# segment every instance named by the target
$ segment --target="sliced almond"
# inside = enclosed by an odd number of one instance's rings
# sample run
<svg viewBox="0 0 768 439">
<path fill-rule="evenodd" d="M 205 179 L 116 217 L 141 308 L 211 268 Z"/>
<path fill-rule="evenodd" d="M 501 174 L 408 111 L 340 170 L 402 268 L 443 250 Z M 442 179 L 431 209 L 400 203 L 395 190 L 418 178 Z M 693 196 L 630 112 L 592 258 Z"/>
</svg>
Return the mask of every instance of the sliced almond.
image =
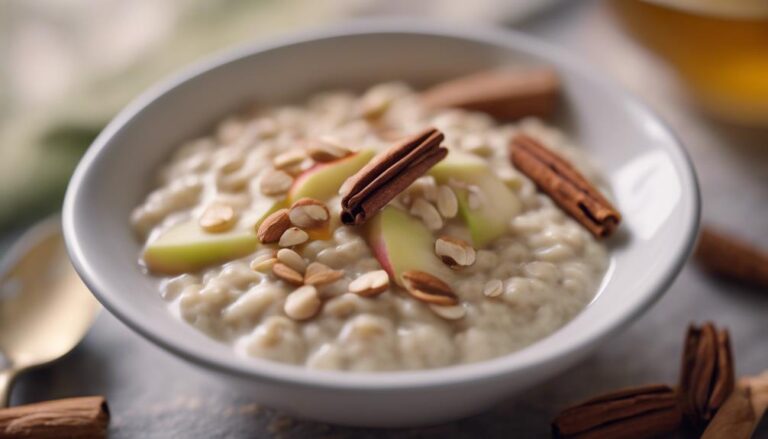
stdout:
<svg viewBox="0 0 768 439">
<path fill-rule="evenodd" d="M 236 213 L 232 207 L 228 205 L 216 203 L 208 206 L 202 214 L 198 221 L 201 228 L 207 232 L 214 233 L 219 233 L 224 232 L 232 228 L 236 222 Z"/>
<path fill-rule="evenodd" d="M 269 255 L 263 255 L 256 258 L 250 262 L 250 268 L 254 271 L 264 273 L 271 271 L 272 268 L 277 261 L 276 257 Z"/>
<path fill-rule="evenodd" d="M 277 251 L 277 260 L 282 263 L 286 265 L 300 273 L 304 273 L 307 267 L 304 259 L 296 251 L 287 248 L 283 248 Z"/>
<path fill-rule="evenodd" d="M 414 200 L 411 206 L 410 213 L 422 219 L 422 220 L 429 230 L 440 230 L 443 226 L 443 220 L 435 206 L 428 202 L 425 198 L 419 197 Z"/>
<path fill-rule="evenodd" d="M 303 243 L 307 241 L 309 237 L 307 233 L 301 229 L 297 227 L 290 227 L 284 231 L 279 240 L 279 246 L 284 247 L 290 247 L 298 245 Z"/>
<path fill-rule="evenodd" d="M 284 194 L 289 190 L 293 183 L 293 177 L 284 171 L 275 169 L 269 169 L 262 174 L 259 184 L 260 190 L 265 196 L 275 196 Z"/>
<path fill-rule="evenodd" d="M 310 198 L 302 198 L 294 203 L 290 208 L 289 213 L 289 217 L 293 225 L 303 228 L 310 229 L 321 227 L 328 223 L 330 217 L 329 210 L 323 202 Z"/>
<path fill-rule="evenodd" d="M 364 297 L 373 297 L 385 291 L 389 288 L 389 277 L 387 272 L 383 270 L 377 270 L 371 272 L 365 273 L 359 276 L 350 283 L 348 287 L 350 292 Z"/>
<path fill-rule="evenodd" d="M 331 139 L 326 138 L 307 140 L 307 154 L 316 162 L 320 163 L 338 160 L 352 154 L 352 151 L 340 145 Z"/>
<path fill-rule="evenodd" d="M 503 291 L 503 282 L 498 279 L 493 279 L 488 281 L 485 285 L 483 289 L 483 294 L 487 297 L 497 297 L 501 295 Z"/>
<path fill-rule="evenodd" d="M 476 251 L 470 244 L 463 240 L 448 236 L 440 236 L 435 242 L 435 254 L 447 265 L 454 268 L 471 266 L 475 263 L 476 257 Z"/>
<path fill-rule="evenodd" d="M 445 306 L 433 305 L 429 305 L 429 307 L 434 313 L 443 318 L 447 320 L 457 320 L 463 318 L 466 314 L 466 309 L 461 305 Z"/>
<path fill-rule="evenodd" d="M 305 284 L 316 285 L 316 286 L 329 284 L 338 280 L 345 274 L 341 271 L 332 269 L 326 265 L 318 262 L 312 262 L 307 267 L 305 273 L 305 278 L 304 280 Z"/>
<path fill-rule="evenodd" d="M 308 285 L 304 285 L 288 295 L 284 304 L 284 311 L 292 320 L 306 320 L 316 315 L 320 308 L 322 303 L 314 286 Z"/>
<path fill-rule="evenodd" d="M 434 305 L 447 306 L 458 305 L 458 298 L 449 285 L 436 277 L 428 273 L 420 271 L 407 271 L 402 274 L 402 278 L 405 283 L 406 289 L 411 296 L 423 302 Z"/>
<path fill-rule="evenodd" d="M 393 96 L 388 90 L 379 88 L 372 88 L 362 96 L 359 105 L 359 111 L 362 117 L 370 121 L 374 121 L 382 117 L 386 113 L 393 101 Z"/>
<path fill-rule="evenodd" d="M 262 221 L 257 231 L 257 236 L 261 243 L 273 243 L 278 242 L 287 229 L 291 228 L 291 223 L 288 209 L 280 209 L 270 215 Z"/>
<path fill-rule="evenodd" d="M 295 285 L 303 285 L 303 278 L 302 274 L 285 264 L 280 262 L 275 262 L 272 268 L 273 274 L 280 279 L 290 284 Z"/>
<path fill-rule="evenodd" d="M 441 216 L 447 219 L 454 218 L 458 212 L 458 200 L 454 191 L 448 186 L 442 185 L 438 187 L 437 194 L 437 208 Z"/>
<path fill-rule="evenodd" d="M 282 153 L 278 155 L 273 158 L 273 166 L 277 169 L 284 170 L 290 168 L 299 164 L 304 161 L 307 157 L 306 152 L 300 149 L 293 149 Z"/>
</svg>

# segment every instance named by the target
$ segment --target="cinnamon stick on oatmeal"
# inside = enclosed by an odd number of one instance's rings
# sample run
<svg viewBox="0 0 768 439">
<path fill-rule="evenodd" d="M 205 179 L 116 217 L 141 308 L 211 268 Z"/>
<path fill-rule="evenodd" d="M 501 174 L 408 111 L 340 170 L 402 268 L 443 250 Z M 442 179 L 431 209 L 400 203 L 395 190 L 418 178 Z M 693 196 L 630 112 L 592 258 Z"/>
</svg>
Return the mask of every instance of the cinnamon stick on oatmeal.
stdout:
<svg viewBox="0 0 768 439">
<path fill-rule="evenodd" d="M 447 155 L 448 150 L 440 145 L 444 138 L 443 134 L 435 128 L 429 128 L 380 153 L 359 171 L 345 182 L 341 190 L 343 197 L 341 203 L 342 208 L 341 221 L 348 225 L 358 225 L 364 223 L 396 196 L 404 190 L 414 181 Z"/>
<path fill-rule="evenodd" d="M 701 232 L 695 254 L 695 260 L 705 269 L 714 274 L 749 284 L 768 288 L 768 253 L 728 235 L 705 226 Z"/>
<path fill-rule="evenodd" d="M 438 84 L 422 92 L 422 102 L 429 109 L 446 108 L 460 108 L 468 110 L 484 112 L 500 120 L 513 120 L 528 116 L 549 117 L 555 111 L 560 88 L 559 78 L 553 69 L 544 67 L 521 69 L 502 69 L 477 73 Z"/>
<path fill-rule="evenodd" d="M 0 438 L 34 438 L 38 439 L 55 438 L 62 438 L 89 439 L 106 437 L 107 426 L 109 422 L 109 412 L 106 400 L 102 397 L 78 397 L 44 402 L 13 407 L 0 410 Z"/>
<path fill-rule="evenodd" d="M 531 179 L 541 190 L 549 195 L 555 203 L 579 222 L 598 239 L 611 235 L 620 223 L 621 215 L 616 209 L 590 182 L 567 161 L 544 146 L 539 142 L 526 134 L 518 134 L 513 139 L 510 145 L 510 155 L 513 165 Z"/>
</svg>

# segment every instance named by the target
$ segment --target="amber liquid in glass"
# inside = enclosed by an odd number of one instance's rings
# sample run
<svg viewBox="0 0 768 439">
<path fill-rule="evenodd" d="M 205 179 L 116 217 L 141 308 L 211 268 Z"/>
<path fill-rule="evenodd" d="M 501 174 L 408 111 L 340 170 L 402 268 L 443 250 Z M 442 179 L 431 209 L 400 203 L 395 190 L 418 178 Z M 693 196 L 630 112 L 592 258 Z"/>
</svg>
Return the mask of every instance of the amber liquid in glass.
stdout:
<svg viewBox="0 0 768 439">
<path fill-rule="evenodd" d="M 653 2 L 638 0 L 615 0 L 614 5 L 620 18 L 640 41 L 667 61 L 683 80 L 698 102 L 708 111 L 722 118 L 743 124 L 768 126 L 768 0 L 763 4 L 748 1 L 739 8 L 740 0 L 729 0 L 727 4 L 722 0 L 689 2 L 677 1 Z M 711 9 L 705 6 L 718 3 L 725 8 Z"/>
</svg>

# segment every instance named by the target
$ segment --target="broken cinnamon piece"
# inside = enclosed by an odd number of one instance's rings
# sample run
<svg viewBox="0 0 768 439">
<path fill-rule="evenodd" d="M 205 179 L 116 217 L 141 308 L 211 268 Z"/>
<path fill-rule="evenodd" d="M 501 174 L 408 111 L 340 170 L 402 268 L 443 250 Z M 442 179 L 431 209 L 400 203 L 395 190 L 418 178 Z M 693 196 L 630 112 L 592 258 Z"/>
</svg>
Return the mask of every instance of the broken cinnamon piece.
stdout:
<svg viewBox="0 0 768 439">
<path fill-rule="evenodd" d="M 503 69 L 481 72 L 440 83 L 422 92 L 422 101 L 426 107 L 431 109 L 444 108 L 460 108 L 468 110 L 484 112 L 499 120 L 509 121 L 528 116 L 549 117 L 555 112 L 560 88 L 560 83 L 556 72 L 549 68 Z"/>
<path fill-rule="evenodd" d="M 109 422 L 109 412 L 106 400 L 102 397 L 82 397 L 57 400 L 0 409 L 0 438 L 37 438 L 41 439 L 52 438 L 97 438 L 106 437 L 107 426 Z"/>
<path fill-rule="evenodd" d="M 703 430 L 733 391 L 735 383 L 734 368 L 728 330 L 718 330 L 712 323 L 706 323 L 700 327 L 690 326 L 686 336 L 680 378 L 678 386 L 681 407 L 688 423 L 694 430 L 699 431 Z"/>
<path fill-rule="evenodd" d="M 701 232 L 695 254 L 695 260 L 705 269 L 714 274 L 753 285 L 760 286 L 768 288 L 768 253 L 750 245 L 736 238 L 715 230 L 709 227 L 704 227 Z"/>
<path fill-rule="evenodd" d="M 579 172 L 568 162 L 528 135 L 518 134 L 513 139 L 510 145 L 510 155 L 513 165 L 531 179 L 541 190 L 549 195 L 555 203 L 580 223 L 596 237 L 601 238 L 609 236 L 618 226 L 622 216 L 607 199 Z"/>
<path fill-rule="evenodd" d="M 673 389 L 665 385 L 648 385 L 613 392 L 594 398 L 565 410 L 556 417 L 552 425 L 554 436 L 562 438 L 650 438 L 675 431 L 681 424 L 682 414 L 677 404 L 677 397 Z"/>
<path fill-rule="evenodd" d="M 440 145 L 444 138 L 443 134 L 435 128 L 429 128 L 380 153 L 358 172 L 347 180 L 342 187 L 343 197 L 341 203 L 342 208 L 341 221 L 348 225 L 358 225 L 365 222 L 395 197 L 447 155 L 448 150 Z"/>
</svg>

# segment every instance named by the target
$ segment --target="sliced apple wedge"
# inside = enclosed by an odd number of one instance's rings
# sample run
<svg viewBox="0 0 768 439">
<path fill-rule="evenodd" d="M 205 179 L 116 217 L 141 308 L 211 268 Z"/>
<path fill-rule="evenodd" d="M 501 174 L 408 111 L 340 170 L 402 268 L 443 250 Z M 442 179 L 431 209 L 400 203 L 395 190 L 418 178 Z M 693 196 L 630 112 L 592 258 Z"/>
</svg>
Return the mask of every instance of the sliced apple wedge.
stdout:
<svg viewBox="0 0 768 439">
<path fill-rule="evenodd" d="M 378 213 L 370 222 L 368 226 L 368 238 L 369 244 L 375 256 L 383 267 L 398 284 L 402 286 L 401 276 L 403 272 L 413 270 L 423 271 L 433 275 L 446 282 L 451 282 L 453 275 L 450 270 L 434 253 L 434 238 L 431 232 L 420 220 L 393 206 L 387 206 Z"/>
<path fill-rule="evenodd" d="M 459 203 L 459 213 L 469 229 L 474 246 L 479 248 L 483 247 L 508 231 L 510 219 L 520 212 L 521 204 L 518 198 L 490 168 L 484 160 L 473 155 L 452 150 L 444 160 L 436 164 L 429 172 L 438 183 L 445 184 L 453 180 L 477 187 L 480 205 L 471 207 L 469 190 L 457 188 L 456 192 Z"/>
<path fill-rule="evenodd" d="M 143 253 L 142 258 L 148 269 L 152 272 L 172 275 L 187 272 L 193 272 L 210 265 L 220 263 L 247 255 L 255 250 L 258 244 L 258 240 L 255 231 L 238 229 L 222 233 L 209 233 L 204 231 L 194 219 L 172 227 L 161 234 L 147 245 Z"/>
<path fill-rule="evenodd" d="M 288 198 L 291 203 L 299 199 L 307 197 L 323 201 L 327 201 L 338 194 L 339 189 L 346 179 L 354 174 L 372 159 L 375 154 L 373 150 L 366 149 L 332 162 L 319 163 L 305 171 L 296 178 L 288 194 Z"/>
</svg>

